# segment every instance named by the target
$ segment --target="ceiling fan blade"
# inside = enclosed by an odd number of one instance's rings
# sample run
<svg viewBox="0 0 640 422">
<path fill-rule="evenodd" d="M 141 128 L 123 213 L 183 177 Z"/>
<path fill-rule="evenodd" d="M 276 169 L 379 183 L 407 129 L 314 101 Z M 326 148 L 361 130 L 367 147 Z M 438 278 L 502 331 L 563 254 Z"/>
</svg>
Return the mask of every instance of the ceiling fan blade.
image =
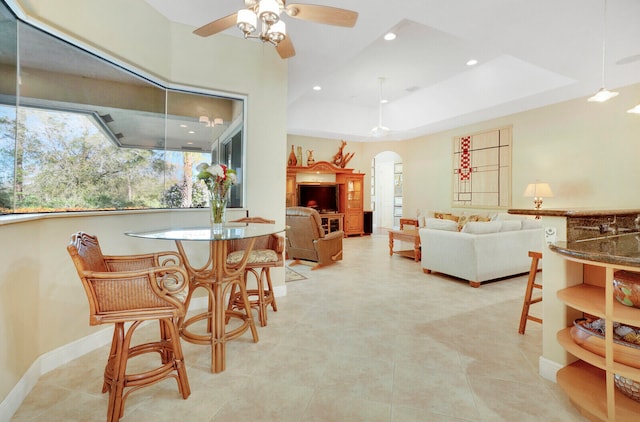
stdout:
<svg viewBox="0 0 640 422">
<path fill-rule="evenodd" d="M 288 15 L 294 18 L 326 24 L 347 27 L 353 27 L 357 21 L 358 13 L 356 12 L 344 9 L 327 6 L 307 4 L 288 4 L 285 9 Z"/>
<path fill-rule="evenodd" d="M 204 37 L 207 37 L 218 33 L 223 31 L 236 25 L 237 13 L 232 14 L 227 16 L 211 22 L 200 27 L 193 31 L 194 34 Z"/>
<path fill-rule="evenodd" d="M 282 59 L 286 59 L 291 57 L 295 55 L 295 50 L 291 40 L 290 36 L 287 35 L 276 47 L 278 53 Z"/>
</svg>

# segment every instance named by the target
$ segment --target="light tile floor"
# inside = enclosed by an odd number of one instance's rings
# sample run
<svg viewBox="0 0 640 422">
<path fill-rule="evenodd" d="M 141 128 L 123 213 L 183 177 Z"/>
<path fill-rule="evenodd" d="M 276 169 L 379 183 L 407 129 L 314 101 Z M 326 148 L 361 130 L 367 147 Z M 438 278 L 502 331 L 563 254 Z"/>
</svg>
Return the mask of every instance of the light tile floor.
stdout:
<svg viewBox="0 0 640 422">
<path fill-rule="evenodd" d="M 267 421 L 584 421 L 557 386 L 537 375 L 538 359 L 541 352 L 541 325 L 529 321 L 524 337 L 517 332 L 527 276 L 520 276 L 486 284 L 475 290 L 465 282 L 444 276 L 423 274 L 420 264 L 401 256 L 389 256 L 387 234 L 344 239 L 344 261 L 315 271 L 302 265 L 293 268 L 308 278 L 287 283 L 288 296 L 277 299 L 279 312 L 269 311 L 268 327 L 259 327 L 260 343 L 253 343 L 249 332 L 227 344 L 227 370 L 219 374 L 209 373 L 210 347 L 183 343 L 192 395 L 183 401 L 172 379 L 133 393 L 126 402 L 124 422 L 205 421 L 253 420 Z M 109 349 L 105 346 L 43 376 L 16 413 L 12 421 L 105 421 L 107 396 L 100 393 L 102 370 Z M 152 326 L 147 327 L 148 334 L 156 334 Z"/>
</svg>

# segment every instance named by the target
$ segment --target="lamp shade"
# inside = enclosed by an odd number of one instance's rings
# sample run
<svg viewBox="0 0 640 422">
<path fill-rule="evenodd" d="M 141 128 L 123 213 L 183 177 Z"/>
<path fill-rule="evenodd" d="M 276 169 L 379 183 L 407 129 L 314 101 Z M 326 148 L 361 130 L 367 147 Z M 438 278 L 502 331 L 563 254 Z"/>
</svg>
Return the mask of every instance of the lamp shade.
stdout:
<svg viewBox="0 0 640 422">
<path fill-rule="evenodd" d="M 237 14 L 237 25 L 239 29 L 248 34 L 252 33 L 256 29 L 257 21 L 257 17 L 255 13 L 251 10 L 247 9 L 240 9 Z"/>
<path fill-rule="evenodd" d="M 268 39 L 277 44 L 285 38 L 286 34 L 286 26 L 284 21 L 280 20 L 269 27 L 267 33 Z"/>
<path fill-rule="evenodd" d="M 278 3 L 274 0 L 261 0 L 258 5 L 258 15 L 263 22 L 267 24 L 271 25 L 278 22 L 280 13 L 280 8 Z"/>
<path fill-rule="evenodd" d="M 528 184 L 523 195 L 525 197 L 553 197 L 553 194 L 549 184 L 547 183 L 541 183 L 537 182 L 535 183 Z"/>
</svg>

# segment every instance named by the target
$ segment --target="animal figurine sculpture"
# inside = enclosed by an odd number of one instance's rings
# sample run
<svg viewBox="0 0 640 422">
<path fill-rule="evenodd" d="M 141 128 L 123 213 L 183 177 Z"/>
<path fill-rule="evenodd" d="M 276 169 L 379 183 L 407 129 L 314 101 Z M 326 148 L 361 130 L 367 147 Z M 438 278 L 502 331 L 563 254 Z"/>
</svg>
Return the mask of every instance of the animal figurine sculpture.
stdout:
<svg viewBox="0 0 640 422">
<path fill-rule="evenodd" d="M 346 147 L 346 141 L 342 140 L 338 152 L 333 158 L 333 164 L 341 168 L 345 168 L 346 164 L 351 160 L 355 153 L 347 153 L 345 156 L 343 152 L 345 145 Z"/>
</svg>

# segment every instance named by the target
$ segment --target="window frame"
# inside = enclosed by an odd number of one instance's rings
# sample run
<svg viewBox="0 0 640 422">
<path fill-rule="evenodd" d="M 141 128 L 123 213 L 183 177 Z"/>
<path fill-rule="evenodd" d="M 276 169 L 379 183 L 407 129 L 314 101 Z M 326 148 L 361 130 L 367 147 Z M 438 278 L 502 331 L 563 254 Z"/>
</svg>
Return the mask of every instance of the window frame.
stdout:
<svg viewBox="0 0 640 422">
<path fill-rule="evenodd" d="M 164 111 L 161 116 L 165 124 L 165 134 L 163 147 L 157 149 L 172 151 L 167 148 L 166 125 L 169 120 L 168 107 L 169 96 L 172 91 L 227 99 L 241 102 L 241 109 L 229 126 L 215 143 L 224 145 L 230 143 L 240 133 L 240 150 L 241 176 L 240 193 L 236 202 L 229 205 L 235 208 L 242 208 L 246 203 L 247 190 L 246 186 L 247 166 L 247 125 L 248 95 L 228 92 L 212 89 L 180 84 L 176 84 L 145 72 L 132 63 L 126 63 L 111 56 L 107 53 L 97 48 L 85 45 L 79 40 L 38 23 L 29 21 L 21 12 L 19 7 L 3 0 L 1 6 L 5 7 L 14 19 L 9 25 L 14 25 L 17 36 L 15 40 L 16 63 L 15 84 L 16 88 L 15 97 L 6 101 L 7 105 L 15 107 L 16 123 L 17 128 L 19 110 L 23 98 L 19 88 L 21 62 L 25 59 L 19 56 L 22 49 L 20 35 L 21 25 L 37 31 L 46 37 L 51 37 L 60 41 L 70 48 L 78 49 L 79 54 L 85 53 L 93 57 L 101 65 L 110 65 L 128 76 L 140 79 L 164 91 Z M 7 186 L 13 186 L 14 192 L 10 211 L 0 216 L 13 215 L 40 214 L 39 210 L 32 213 L 16 213 L 15 192 L 16 180 L 14 167 L 14 177 Z M 90 114 L 98 113 L 89 109 L 100 106 L 93 103 L 86 103 L 88 109 L 77 110 L 72 107 L 68 110 L 61 108 L 40 107 L 49 110 L 59 110 Z M 221 158 L 214 155 L 216 151 L 220 152 L 220 148 L 212 144 L 210 154 L 212 162 L 218 162 Z M 16 145 L 20 141 L 16 130 L 9 139 Z M 191 209 L 165 207 L 145 207 L 144 210 L 161 209 Z M 85 212 L 105 212 L 98 209 L 88 208 Z M 14 146 L 13 152 L 14 160 L 17 154 Z M 49 213 L 67 212 L 69 211 L 50 211 Z M 164 190 L 169 187 L 165 183 Z"/>
</svg>

